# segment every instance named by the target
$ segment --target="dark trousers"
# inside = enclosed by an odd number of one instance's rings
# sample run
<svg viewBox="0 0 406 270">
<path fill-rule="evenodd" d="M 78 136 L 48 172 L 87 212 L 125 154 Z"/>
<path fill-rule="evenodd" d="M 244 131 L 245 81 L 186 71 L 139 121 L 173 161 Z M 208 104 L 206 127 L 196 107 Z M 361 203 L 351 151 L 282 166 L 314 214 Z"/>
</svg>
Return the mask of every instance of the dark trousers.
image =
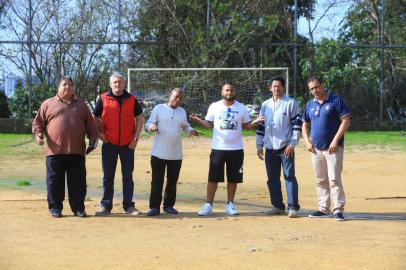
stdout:
<svg viewBox="0 0 406 270">
<path fill-rule="evenodd" d="M 101 201 L 101 206 L 110 210 L 112 209 L 114 192 L 114 181 L 118 157 L 120 158 L 121 166 L 122 179 L 123 195 L 123 208 L 126 209 L 129 207 L 134 206 L 133 198 L 134 186 L 133 178 L 134 162 L 134 150 L 129 149 L 128 146 L 119 146 L 108 143 L 103 143 L 102 148 L 102 156 L 103 180 L 103 197 Z"/>
<path fill-rule="evenodd" d="M 69 154 L 62 154 L 58 155 L 46 156 L 46 175 L 47 193 L 48 208 L 62 210 L 63 208 L 63 201 L 65 197 L 65 174 L 68 190 L 68 195 L 70 207 L 73 212 L 82 211 L 85 209 L 84 201 L 86 196 L 86 176 L 85 157 L 81 155 Z"/>
<path fill-rule="evenodd" d="M 151 180 L 151 190 L 149 207 L 159 209 L 162 200 L 162 196 L 163 186 L 165 174 L 165 168 L 167 172 L 167 180 L 165 190 L 163 207 L 173 207 L 175 203 L 176 199 L 176 189 L 182 162 L 182 160 L 167 160 L 158 158 L 154 156 L 151 156 L 152 182 Z"/>
<path fill-rule="evenodd" d="M 281 188 L 281 182 L 280 178 L 281 172 L 281 167 L 282 165 L 287 195 L 288 209 L 297 210 L 301 209 L 298 203 L 298 184 L 295 175 L 294 155 L 288 158 L 287 159 L 284 155 L 285 146 L 284 148 L 278 150 L 274 150 L 266 149 L 265 160 L 266 168 L 268 179 L 267 183 L 271 199 L 272 205 L 280 209 L 285 209 L 285 205 L 283 202 L 283 198 Z"/>
</svg>

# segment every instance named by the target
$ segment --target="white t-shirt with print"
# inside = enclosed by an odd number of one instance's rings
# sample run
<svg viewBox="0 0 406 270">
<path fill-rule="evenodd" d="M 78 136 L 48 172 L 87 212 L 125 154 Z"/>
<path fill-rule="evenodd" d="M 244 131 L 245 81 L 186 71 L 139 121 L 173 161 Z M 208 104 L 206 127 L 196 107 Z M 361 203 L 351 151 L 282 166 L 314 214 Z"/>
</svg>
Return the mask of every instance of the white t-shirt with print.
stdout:
<svg viewBox="0 0 406 270">
<path fill-rule="evenodd" d="M 246 107 L 242 104 L 236 101 L 228 108 L 223 102 L 222 100 L 211 104 L 208 109 L 207 115 L 205 116 L 205 120 L 213 122 L 213 126 L 212 149 L 219 150 L 238 150 L 243 149 L 242 130 L 242 124 L 250 122 L 250 118 L 249 113 Z"/>
</svg>

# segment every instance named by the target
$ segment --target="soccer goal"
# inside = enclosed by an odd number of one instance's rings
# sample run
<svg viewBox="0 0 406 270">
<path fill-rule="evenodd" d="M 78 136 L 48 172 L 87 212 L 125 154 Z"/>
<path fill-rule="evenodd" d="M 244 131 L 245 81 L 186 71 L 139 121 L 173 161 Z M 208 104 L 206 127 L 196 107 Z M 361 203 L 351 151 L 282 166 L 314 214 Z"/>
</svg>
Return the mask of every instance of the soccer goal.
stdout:
<svg viewBox="0 0 406 270">
<path fill-rule="evenodd" d="M 261 103 L 270 97 L 269 86 L 271 78 L 278 76 L 282 76 L 286 81 L 286 93 L 289 94 L 289 73 L 288 68 L 280 67 L 276 68 L 128 68 L 128 91 L 136 95 L 142 103 L 144 107 L 144 113 L 148 116 L 153 107 L 158 104 L 167 102 L 168 95 L 171 90 L 176 87 L 184 89 L 185 93 L 185 98 L 183 106 L 188 113 L 193 113 L 203 115 L 205 114 L 209 105 L 221 98 L 220 91 L 222 86 L 226 83 L 230 83 L 236 86 L 237 92 L 237 100 L 245 104 L 253 117 L 258 113 Z"/>
</svg>

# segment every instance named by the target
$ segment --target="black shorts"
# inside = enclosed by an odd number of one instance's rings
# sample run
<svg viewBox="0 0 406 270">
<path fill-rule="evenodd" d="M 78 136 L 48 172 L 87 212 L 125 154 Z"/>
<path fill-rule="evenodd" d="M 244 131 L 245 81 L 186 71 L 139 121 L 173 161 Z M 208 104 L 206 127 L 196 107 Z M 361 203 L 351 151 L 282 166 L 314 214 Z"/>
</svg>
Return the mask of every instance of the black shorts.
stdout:
<svg viewBox="0 0 406 270">
<path fill-rule="evenodd" d="M 224 182 L 224 165 L 226 164 L 227 181 L 233 183 L 243 183 L 243 167 L 244 153 L 242 149 L 238 150 L 218 150 L 212 149 L 210 156 L 210 162 L 208 180 L 210 182 Z"/>
</svg>

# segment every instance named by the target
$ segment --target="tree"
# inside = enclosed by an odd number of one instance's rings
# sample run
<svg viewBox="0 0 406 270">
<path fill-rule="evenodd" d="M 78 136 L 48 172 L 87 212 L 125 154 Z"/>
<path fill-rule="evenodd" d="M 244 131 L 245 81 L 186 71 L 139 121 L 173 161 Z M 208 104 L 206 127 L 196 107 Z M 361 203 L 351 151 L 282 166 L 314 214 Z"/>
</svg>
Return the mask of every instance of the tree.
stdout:
<svg viewBox="0 0 406 270">
<path fill-rule="evenodd" d="M 165 67 L 234 67 L 285 66 L 290 63 L 289 50 L 285 48 L 262 46 L 275 42 L 289 42 L 292 38 L 293 14 L 292 7 L 294 1 L 275 1 L 259 0 L 255 1 L 237 0 L 211 0 L 210 14 L 207 14 L 207 1 L 199 1 L 177 0 L 173 1 L 163 0 L 141 0 L 136 7 L 135 12 L 136 16 L 130 20 L 128 28 L 123 30 L 129 32 L 137 29 L 137 39 L 146 43 L 151 43 L 155 45 L 142 48 L 132 48 L 138 52 L 134 55 L 143 57 L 144 61 L 138 61 L 148 66 Z M 305 14 L 313 5 L 315 1 L 299 1 L 299 16 Z"/>
<path fill-rule="evenodd" d="M 380 44 L 381 26 L 380 5 L 381 1 L 375 0 L 366 0 L 362 1 L 356 1 L 352 8 L 348 13 L 346 20 L 341 32 L 340 38 L 344 43 L 367 44 L 371 44 L 376 45 Z M 354 77 L 353 83 L 363 90 L 357 97 L 362 100 L 363 104 L 375 104 L 375 115 L 378 115 L 379 101 L 380 57 L 380 49 L 357 49 L 353 51 L 352 60 L 354 66 L 358 68 L 361 72 Z M 390 106 L 391 101 L 396 98 L 400 101 L 401 106 L 406 106 L 406 93 L 404 90 L 406 79 L 405 69 L 406 65 L 406 50 L 402 49 L 387 49 L 384 56 L 385 62 L 385 87 L 384 91 L 386 107 Z M 385 1 L 385 24 L 384 41 L 386 45 L 402 44 L 406 44 L 406 36 L 402 34 L 406 31 L 406 7 L 403 0 L 396 0 L 392 1 Z"/>
<path fill-rule="evenodd" d="M 10 103 L 10 109 L 14 116 L 18 119 L 28 118 L 29 113 L 28 102 L 29 97 L 28 94 L 28 89 L 21 84 L 20 83 L 17 87 L 13 97 Z M 42 102 L 46 99 L 52 96 L 56 93 L 56 89 L 43 87 L 37 85 L 33 87 L 33 91 L 31 96 L 32 104 L 32 110 L 31 115 L 35 116 Z"/>
<path fill-rule="evenodd" d="M 73 44 L 69 41 L 95 41 L 112 40 L 114 36 L 114 24 L 115 16 L 108 1 L 102 1 L 92 0 L 88 1 L 80 0 L 45 0 L 41 1 L 33 1 L 32 18 L 32 41 L 51 41 L 47 43 L 35 43 L 9 46 L 5 49 L 0 51 L 0 55 L 13 64 L 24 76 L 27 82 L 29 78 L 29 58 L 31 58 L 33 66 L 33 75 L 39 82 L 40 87 L 34 89 L 42 89 L 46 92 L 56 85 L 59 79 L 63 76 L 69 75 L 73 78 L 76 92 L 86 100 L 93 101 L 97 93 L 97 86 L 106 72 L 112 70 L 116 62 L 111 53 L 110 48 L 101 44 Z M 4 14 L 4 22 L 9 36 L 23 42 L 28 40 L 29 21 L 28 2 L 23 0 L 10 1 L 8 12 Z M 66 42 L 59 44 L 53 41 Z"/>
<path fill-rule="evenodd" d="M 4 92 L 0 91 L 0 118 L 9 118 L 11 115 L 10 111 L 8 106 L 7 97 Z"/>
</svg>

